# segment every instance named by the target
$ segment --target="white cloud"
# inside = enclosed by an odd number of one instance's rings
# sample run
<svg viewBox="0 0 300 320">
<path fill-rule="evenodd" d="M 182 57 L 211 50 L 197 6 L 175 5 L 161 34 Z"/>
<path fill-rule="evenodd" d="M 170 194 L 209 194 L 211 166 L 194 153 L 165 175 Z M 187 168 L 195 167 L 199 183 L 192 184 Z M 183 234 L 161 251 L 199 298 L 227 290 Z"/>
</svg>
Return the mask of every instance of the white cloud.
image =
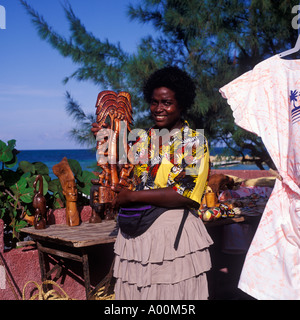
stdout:
<svg viewBox="0 0 300 320">
<path fill-rule="evenodd" d="M 25 85 L 6 85 L 0 84 L 0 100 L 6 100 L 10 97 L 21 96 L 42 97 L 46 98 L 55 97 L 63 97 L 65 91 L 61 90 L 50 89 L 38 88 L 33 88 L 29 86 Z"/>
</svg>

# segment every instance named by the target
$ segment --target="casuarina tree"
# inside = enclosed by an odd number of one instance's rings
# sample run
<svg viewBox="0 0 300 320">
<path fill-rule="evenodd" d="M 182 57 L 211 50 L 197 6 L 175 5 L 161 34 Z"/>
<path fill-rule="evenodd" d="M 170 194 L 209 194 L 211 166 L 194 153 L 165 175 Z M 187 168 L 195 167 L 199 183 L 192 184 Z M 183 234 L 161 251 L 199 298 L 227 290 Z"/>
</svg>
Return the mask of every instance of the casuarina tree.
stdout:
<svg viewBox="0 0 300 320">
<path fill-rule="evenodd" d="M 252 157 L 259 168 L 263 169 L 262 163 L 266 162 L 274 170 L 274 165 L 260 138 L 236 126 L 233 119 L 231 110 L 219 92 L 219 88 L 245 72 L 252 69 L 257 63 L 294 45 L 297 38 L 297 31 L 293 29 L 291 23 L 294 16 L 292 9 L 299 1 L 279 0 L 222 0 L 218 1 L 194 0 L 141 0 L 139 5 L 128 5 L 128 15 L 131 20 L 152 24 L 157 32 L 157 37 L 148 35 L 141 39 L 135 53 L 131 54 L 124 51 L 119 44 L 112 43 L 107 39 L 99 39 L 86 29 L 81 21 L 75 14 L 70 4 L 66 3 L 63 8 L 70 26 L 70 37 L 67 38 L 58 33 L 24 0 L 19 0 L 30 15 L 40 37 L 49 43 L 65 57 L 69 57 L 78 67 L 73 73 L 65 78 L 65 82 L 72 78 L 81 81 L 91 80 L 100 90 L 109 89 L 116 91 L 124 90 L 131 93 L 136 127 L 147 127 L 150 121 L 148 108 L 142 100 L 142 83 L 155 70 L 166 65 L 176 65 L 185 70 L 191 75 L 197 85 L 197 95 L 194 106 L 187 116 L 192 127 L 204 129 L 207 137 L 211 144 L 221 142 L 233 151 L 235 155 L 245 156 L 245 150 Z M 66 93 L 67 112 L 77 120 L 80 126 L 71 133 L 82 143 L 90 141 L 90 125 L 94 120 L 93 115 L 86 115 L 69 93 Z"/>
</svg>

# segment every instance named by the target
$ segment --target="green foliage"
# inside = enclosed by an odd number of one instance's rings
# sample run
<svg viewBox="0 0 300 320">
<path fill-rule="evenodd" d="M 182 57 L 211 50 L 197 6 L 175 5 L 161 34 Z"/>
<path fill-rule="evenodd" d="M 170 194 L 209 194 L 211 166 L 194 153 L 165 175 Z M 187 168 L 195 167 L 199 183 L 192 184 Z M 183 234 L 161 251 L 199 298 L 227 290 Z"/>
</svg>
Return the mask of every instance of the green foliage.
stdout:
<svg viewBox="0 0 300 320">
<path fill-rule="evenodd" d="M 0 161 L 8 168 L 14 167 L 17 162 L 17 160 L 16 156 L 17 152 L 15 149 L 16 140 L 9 140 L 6 145 L 4 142 L 0 141 Z"/>
<path fill-rule="evenodd" d="M 90 194 L 90 190 L 92 185 L 91 180 L 95 179 L 95 175 L 91 172 L 86 170 L 82 170 L 82 169 L 78 161 L 73 159 L 68 159 L 68 162 L 73 173 L 77 184 L 77 188 L 79 192 L 79 193 L 83 194 L 88 195 Z"/>
<path fill-rule="evenodd" d="M 64 80 L 72 78 L 80 81 L 85 80 L 92 81 L 96 86 L 117 91 L 125 90 L 131 93 L 135 122 L 135 126 L 145 127 L 149 126 L 148 115 L 149 111 L 142 98 L 142 86 L 145 79 L 156 69 L 169 64 L 178 66 L 190 73 L 197 86 L 197 95 L 194 107 L 189 114 L 187 119 L 194 128 L 203 128 L 209 141 L 225 143 L 239 153 L 246 143 L 251 150 L 254 156 L 266 158 L 272 168 L 273 164 L 271 160 L 259 138 L 235 126 L 231 110 L 219 92 L 219 88 L 245 72 L 253 68 L 257 63 L 294 45 L 299 34 L 290 27 L 293 16 L 291 12 L 292 7 L 300 2 L 296 0 L 223 0 L 219 1 L 195 0 L 141 0 L 139 4 L 127 6 L 130 19 L 153 25 L 158 35 L 155 39 L 151 35 L 142 38 L 135 54 L 126 54 L 118 44 L 112 44 L 106 39 L 98 39 L 91 33 L 87 31 L 68 3 L 63 8 L 70 26 L 71 37 L 67 39 L 53 30 L 42 17 L 24 0 L 19 0 L 30 15 L 39 35 L 64 56 L 69 58 L 80 67 Z M 72 134 L 80 142 L 95 143 L 90 138 L 90 124 L 93 118 L 82 113 L 82 109 L 67 95 L 68 106 L 66 111 L 78 121 L 79 128 L 73 129 Z"/>
<path fill-rule="evenodd" d="M 43 183 L 43 193 L 46 199 L 47 207 L 54 209 L 65 207 L 65 198 L 62 192 L 62 188 L 59 179 L 52 179 L 49 175 L 49 169 L 43 162 L 37 162 L 31 163 L 27 161 L 20 161 L 16 170 L 8 169 L 12 167 L 12 163 L 17 164 L 17 156 L 18 151 L 15 148 L 16 140 L 11 140 L 6 143 L 0 140 L 0 157 L 2 164 L 2 169 L 0 169 L 0 219 L 4 220 L 6 226 L 6 230 L 5 234 L 9 234 L 9 231 L 12 231 L 12 242 L 16 242 L 20 237 L 19 232 L 21 228 L 27 226 L 27 222 L 24 220 L 25 216 L 33 216 L 35 211 L 32 205 L 34 194 L 33 184 L 38 174 L 42 175 Z M 77 160 L 69 159 L 68 161 L 76 180 L 78 192 L 78 197 L 77 206 L 89 205 L 89 199 L 85 196 L 90 194 L 91 180 L 96 177 L 93 173 L 82 169 Z M 35 189 L 39 190 L 39 181 Z M 4 240 L 8 243 L 8 239 Z"/>
</svg>

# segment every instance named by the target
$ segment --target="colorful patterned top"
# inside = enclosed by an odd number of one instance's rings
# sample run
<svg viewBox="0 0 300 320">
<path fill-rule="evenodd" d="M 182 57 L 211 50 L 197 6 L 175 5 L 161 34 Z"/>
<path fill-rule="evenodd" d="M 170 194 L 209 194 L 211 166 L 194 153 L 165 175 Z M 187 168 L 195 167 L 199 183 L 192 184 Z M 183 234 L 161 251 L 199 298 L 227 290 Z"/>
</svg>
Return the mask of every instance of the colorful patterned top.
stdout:
<svg viewBox="0 0 300 320">
<path fill-rule="evenodd" d="M 193 200 L 200 204 L 205 190 L 208 176 L 209 166 L 209 153 L 206 139 L 199 129 L 196 131 L 191 129 L 186 121 L 181 129 L 176 129 L 169 133 L 165 128 L 165 135 L 162 136 L 163 131 L 157 129 L 151 128 L 147 131 L 141 130 L 138 134 L 139 138 L 133 147 L 134 148 L 135 160 L 134 175 L 133 179 L 136 190 L 154 189 L 167 187 L 171 187 L 180 194 Z M 159 136 L 161 136 L 161 144 L 159 144 Z"/>
</svg>

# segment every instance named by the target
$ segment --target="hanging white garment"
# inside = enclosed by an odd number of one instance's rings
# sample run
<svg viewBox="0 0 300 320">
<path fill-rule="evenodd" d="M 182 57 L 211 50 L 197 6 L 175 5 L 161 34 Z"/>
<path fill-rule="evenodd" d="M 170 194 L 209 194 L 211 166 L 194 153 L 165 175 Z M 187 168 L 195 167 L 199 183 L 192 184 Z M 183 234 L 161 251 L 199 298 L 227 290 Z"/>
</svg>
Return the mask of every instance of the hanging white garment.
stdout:
<svg viewBox="0 0 300 320">
<path fill-rule="evenodd" d="M 260 136 L 276 167 L 284 181 L 276 180 L 275 186 L 267 204 L 259 225 L 246 257 L 239 283 L 239 288 L 257 299 L 300 299 L 300 162 L 300 60 L 285 60 L 276 55 L 256 65 L 254 69 L 244 74 L 223 87 L 219 90 L 231 107 L 236 124 L 243 128 Z"/>
</svg>

